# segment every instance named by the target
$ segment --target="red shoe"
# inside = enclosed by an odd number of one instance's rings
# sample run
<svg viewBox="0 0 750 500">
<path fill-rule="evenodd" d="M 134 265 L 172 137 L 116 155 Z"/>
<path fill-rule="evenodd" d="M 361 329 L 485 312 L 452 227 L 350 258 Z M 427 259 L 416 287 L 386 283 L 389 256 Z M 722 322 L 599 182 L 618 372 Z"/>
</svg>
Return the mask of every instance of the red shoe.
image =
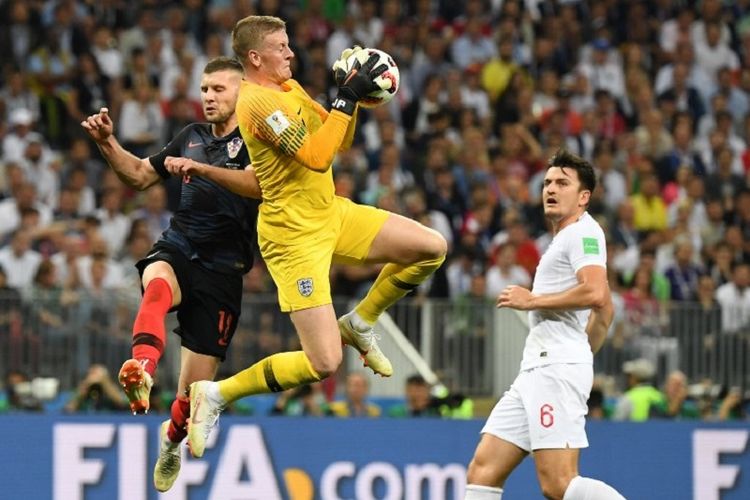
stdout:
<svg viewBox="0 0 750 500">
<path fill-rule="evenodd" d="M 151 375 L 145 371 L 140 361 L 133 359 L 129 359 L 123 363 L 119 373 L 118 379 L 129 401 L 130 408 L 134 415 L 139 413 L 146 414 L 150 407 L 150 393 L 153 383 Z"/>
</svg>

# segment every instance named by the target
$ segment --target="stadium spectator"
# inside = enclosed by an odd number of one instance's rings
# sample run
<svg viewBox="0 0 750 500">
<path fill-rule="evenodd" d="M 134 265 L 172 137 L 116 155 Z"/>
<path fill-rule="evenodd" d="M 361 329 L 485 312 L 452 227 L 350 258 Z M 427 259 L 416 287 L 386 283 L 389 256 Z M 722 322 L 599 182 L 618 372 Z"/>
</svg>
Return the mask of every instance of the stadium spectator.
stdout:
<svg viewBox="0 0 750 500">
<path fill-rule="evenodd" d="M 590 393 L 588 401 L 587 400 L 588 412 L 585 418 L 592 420 L 603 420 L 607 418 L 607 413 L 605 407 L 605 395 L 600 382 L 595 378 L 594 384 Z"/>
<path fill-rule="evenodd" d="M 24 290 L 26 301 L 30 307 L 32 318 L 31 326 L 42 336 L 59 337 L 66 334 L 65 328 L 68 317 L 69 307 L 77 302 L 78 297 L 77 292 L 69 287 L 60 285 L 57 276 L 57 270 L 55 264 L 50 260 L 42 260 L 35 273 L 32 285 Z"/>
<path fill-rule="evenodd" d="M 120 78 L 124 72 L 124 58 L 118 47 L 111 31 L 107 26 L 99 25 L 93 34 L 93 45 L 90 52 L 95 61 L 82 57 L 78 59 L 81 65 L 84 59 L 88 59 L 86 63 L 87 67 L 83 71 L 83 75 L 91 74 L 91 68 L 96 68 L 97 72 L 100 70 L 107 80 L 112 80 Z M 97 111 L 109 101 L 105 96 L 98 96 L 100 103 L 93 102 L 89 105 L 89 109 L 82 109 L 82 117 L 73 117 L 77 120 L 81 120 L 88 115 Z"/>
<path fill-rule="evenodd" d="M 664 202 L 659 193 L 659 182 L 656 176 L 652 173 L 647 173 L 641 181 L 641 185 L 640 192 L 631 196 L 631 202 L 634 208 L 634 226 L 637 230 L 642 232 L 649 231 L 660 231 L 667 228 L 667 211 Z"/>
<path fill-rule="evenodd" d="M 746 401 L 741 387 L 736 386 L 728 389 L 723 389 L 718 398 L 719 402 L 715 417 L 718 421 L 737 420 L 741 420 L 746 418 L 746 411 L 744 405 Z"/>
<path fill-rule="evenodd" d="M 110 81 L 110 75 L 104 74 L 100 69 L 100 64 L 93 54 L 84 53 L 78 57 L 76 76 L 72 79 L 67 101 L 67 110 L 72 120 L 80 121 L 90 114 L 95 112 L 107 103 L 112 103 L 112 90 L 119 90 L 119 82 Z M 101 32 L 107 29 L 102 27 Z"/>
<path fill-rule="evenodd" d="M 123 89 L 129 92 L 134 92 L 137 87 L 153 90 L 159 88 L 160 82 L 160 78 L 158 75 L 160 54 L 148 54 L 154 56 L 154 60 L 149 60 L 145 50 L 142 46 L 138 46 L 133 49 L 129 59 L 130 63 L 123 79 Z M 157 46 L 156 51 L 161 53 L 161 40 L 155 35 L 141 39 L 141 44 L 144 39 L 148 41 L 148 47 L 151 48 L 156 42 Z"/>
<path fill-rule="evenodd" d="M 0 241 L 5 241 L 10 234 L 16 230 L 22 228 L 23 217 L 28 211 L 33 210 L 39 215 L 39 225 L 46 226 L 52 222 L 53 216 L 51 208 L 37 200 L 35 185 L 24 180 L 13 184 L 13 196 L 0 201 Z"/>
<path fill-rule="evenodd" d="M 39 15 L 35 8 L 23 1 L 13 1 L 6 4 L 9 9 L 3 11 L 8 15 L 7 27 L 1 31 L 0 40 L 0 49 L 5 56 L 3 60 L 3 67 L 26 68 L 29 62 L 29 57 L 34 49 L 39 43 L 42 33 Z"/>
<path fill-rule="evenodd" d="M 697 25 L 701 22 L 695 24 L 693 33 L 696 40 L 694 40 L 696 62 L 703 70 L 712 81 L 716 81 L 718 72 L 721 68 L 726 67 L 733 71 L 737 70 L 740 66 L 740 62 L 737 54 L 729 47 L 727 39 L 722 40 L 722 28 L 727 28 L 718 22 L 710 21 L 704 24 L 704 33 L 700 32 Z"/>
<path fill-rule="evenodd" d="M 414 374 L 407 378 L 405 384 L 404 403 L 390 408 L 388 411 L 388 417 L 440 417 L 440 412 L 438 407 L 433 404 L 432 396 L 430 392 L 431 388 L 428 382 L 420 374 Z"/>
<path fill-rule="evenodd" d="M 674 86 L 673 85 L 674 64 L 681 63 L 686 65 L 689 69 L 688 85 L 697 89 L 706 104 L 715 90 L 715 85 L 712 79 L 706 73 L 700 65 L 696 64 L 695 59 L 695 53 L 692 45 L 689 40 L 680 40 L 676 45 L 672 63 L 664 65 L 657 71 L 654 83 L 654 90 L 658 95 Z"/>
<path fill-rule="evenodd" d="M 369 381 L 366 375 L 360 372 L 350 372 L 346 378 L 344 399 L 330 403 L 329 405 L 333 415 L 339 417 L 378 417 L 382 414 L 379 406 L 368 401 Z"/>
<path fill-rule="evenodd" d="M 467 247 L 461 247 L 456 251 L 454 260 L 446 267 L 446 275 L 449 287 L 450 297 L 454 299 L 467 294 L 471 287 L 472 276 L 476 275 L 482 272 L 483 265 L 477 254 L 476 249 Z"/>
<path fill-rule="evenodd" d="M 157 152 L 158 143 L 161 139 L 164 117 L 160 106 L 156 99 L 156 90 L 146 83 L 138 83 L 133 87 L 132 95 L 123 101 L 119 124 L 124 147 L 138 157 L 144 157 Z"/>
<path fill-rule="evenodd" d="M 10 370 L 5 373 L 4 385 L 6 393 L 6 402 L 10 410 L 42 412 L 43 408 L 42 402 L 32 394 L 30 379 L 24 372 L 16 370 Z"/>
<path fill-rule="evenodd" d="M 332 415 L 332 411 L 323 393 L 321 385 L 318 381 L 318 383 L 304 385 L 286 390 L 279 394 L 271 411 L 270 415 L 299 416 L 306 416 L 319 417 Z"/>
<path fill-rule="evenodd" d="M 612 255 L 612 266 L 620 273 L 624 275 L 632 275 L 636 268 L 641 254 L 641 250 L 639 244 L 639 235 L 634 225 L 634 209 L 630 200 L 626 198 L 619 205 L 615 213 L 614 223 L 610 230 L 611 237 L 609 242 L 615 251 Z"/>
<path fill-rule="evenodd" d="M 34 123 L 40 118 L 39 98 L 29 87 L 27 74 L 15 68 L 6 78 L 5 84 L 0 90 L 0 102 L 4 103 L 5 118 L 12 122 L 12 116 L 17 122 L 19 115 L 15 114 L 21 109 L 26 122 L 26 112 L 29 113 L 28 123 Z"/>
<path fill-rule="evenodd" d="M 482 86 L 487 92 L 491 102 L 495 103 L 499 102 L 512 82 L 515 75 L 522 74 L 523 70 L 514 59 L 513 54 L 513 39 L 507 35 L 499 39 L 497 52 L 496 56 L 491 59 L 484 66 L 481 73 L 481 78 Z"/>
<path fill-rule="evenodd" d="M 682 420 L 691 420 L 698 419 L 700 415 L 699 410 L 695 402 L 689 397 L 686 374 L 678 370 L 668 374 L 664 389 L 665 401 L 665 410 L 664 417 Z"/>
<path fill-rule="evenodd" d="M 486 296 L 495 299 L 506 286 L 513 284 L 529 288 L 531 284 L 531 277 L 526 269 L 516 263 L 517 248 L 512 243 L 507 243 L 497 248 L 496 253 L 496 261 L 493 266 L 488 269 L 486 273 Z"/>
<path fill-rule="evenodd" d="M 744 262 L 734 265 L 732 273 L 732 280 L 720 286 L 716 290 L 716 299 L 721 306 L 722 314 L 722 328 L 724 332 L 731 333 L 737 332 L 744 329 L 750 325 L 750 265 Z"/>
<path fill-rule="evenodd" d="M 11 329 L 18 326 L 18 317 L 20 302 L 20 295 L 18 289 L 8 284 L 8 275 L 4 268 L 0 264 L 0 337 L 7 337 L 10 333 Z"/>
<path fill-rule="evenodd" d="M 618 400 L 613 416 L 613 420 L 640 422 L 647 420 L 653 416 L 663 414 L 665 406 L 665 396 L 653 385 L 652 380 L 656 373 L 654 365 L 643 357 L 623 363 L 623 372 L 627 377 L 627 390 Z"/>
<path fill-rule="evenodd" d="M 728 66 L 722 66 L 717 73 L 717 93 L 724 95 L 727 101 L 727 107 L 733 117 L 735 125 L 740 126 L 742 125 L 750 110 L 750 99 L 746 92 L 739 88 L 735 81 L 733 74 L 733 70 Z"/>
<path fill-rule="evenodd" d="M 36 194 L 38 201 L 49 207 L 57 207 L 60 185 L 58 172 L 59 168 L 59 162 L 45 146 L 44 140 L 40 134 L 35 133 L 27 135 L 27 141 L 23 155 L 18 161 L 18 165 L 22 168 L 25 178 L 36 186 Z"/>
<path fill-rule="evenodd" d="M 672 72 L 671 87 L 659 94 L 657 99 L 662 100 L 668 99 L 673 101 L 675 106 L 675 110 L 681 112 L 687 112 L 695 125 L 705 113 L 705 108 L 703 98 L 697 89 L 690 84 L 689 79 L 690 68 L 685 62 L 678 62 L 672 65 Z"/>
<path fill-rule="evenodd" d="M 703 272 L 703 268 L 695 264 L 693 244 L 686 239 L 676 243 L 674 249 L 674 265 L 670 267 L 665 271 L 665 275 L 669 281 L 671 290 L 670 297 L 672 301 L 692 301 L 696 299 L 699 279 Z"/>
<path fill-rule="evenodd" d="M 89 369 L 85 377 L 80 382 L 72 397 L 65 406 L 65 412 L 77 413 L 120 412 L 126 410 L 128 406 L 123 394 L 104 365 L 94 364 Z"/>
<path fill-rule="evenodd" d="M 601 140 L 596 146 L 593 153 L 593 163 L 597 172 L 597 176 L 601 185 L 603 188 L 604 204 L 610 212 L 614 212 L 627 197 L 627 184 L 625 175 L 615 167 L 614 160 L 614 145 L 612 141 L 605 140 Z"/>
<path fill-rule="evenodd" d="M 591 60 L 584 62 L 579 66 L 578 71 L 589 81 L 592 91 L 605 90 L 610 95 L 616 99 L 621 99 L 624 95 L 624 77 L 622 63 L 608 56 L 611 46 L 610 41 L 605 38 L 598 38 L 592 42 L 592 49 Z"/>
<path fill-rule="evenodd" d="M 750 263 L 750 253 L 747 249 L 747 243 L 744 238 L 740 227 L 736 225 L 730 225 L 726 227 L 724 240 L 730 248 L 733 263 Z"/>
<path fill-rule="evenodd" d="M 16 162 L 23 159 L 27 146 L 30 141 L 39 139 L 39 134 L 35 132 L 33 126 L 35 122 L 32 112 L 28 109 L 24 108 L 18 108 L 9 113 L 7 124 L 10 130 L 4 137 L 2 143 L 2 158 L 6 161 L 12 161 Z"/>
<path fill-rule="evenodd" d="M 484 65 L 486 63 L 496 55 L 496 48 L 490 37 L 482 31 L 483 21 L 481 17 L 476 17 L 472 16 L 467 19 L 463 27 L 463 31 L 460 36 L 454 39 L 451 46 L 451 60 L 462 70 L 463 70 L 474 64 Z"/>
<path fill-rule="evenodd" d="M 131 226 L 132 221 L 123 212 L 123 198 L 124 188 L 109 188 L 103 192 L 99 209 L 95 210 L 93 214 L 100 222 L 99 233 L 108 246 L 109 254 L 115 257 L 119 256 L 122 251 Z"/>
<path fill-rule="evenodd" d="M 721 307 L 715 297 L 716 283 L 709 274 L 699 276 L 695 302 L 689 303 L 673 304 L 670 311 L 670 334 L 677 338 L 682 366 L 688 367 L 695 377 L 701 377 L 708 376 L 709 360 L 716 357 L 723 344 L 720 337 L 722 329 L 721 324 Z"/>
<path fill-rule="evenodd" d="M 691 35 L 691 28 L 695 18 L 695 10 L 687 6 L 682 6 L 677 9 L 675 14 L 660 26 L 659 45 L 664 54 L 666 60 L 668 60 L 674 52 L 679 40 L 689 40 Z"/>
<path fill-rule="evenodd" d="M 705 202 L 706 208 L 706 222 L 700 229 L 700 236 L 702 240 L 702 248 L 706 249 L 709 255 L 715 251 L 716 246 L 720 244 L 724 238 L 727 226 L 725 219 L 725 211 L 721 200 L 708 198 Z"/>
<path fill-rule="evenodd" d="M 81 286 L 87 289 L 93 288 L 95 283 L 94 279 L 94 275 L 98 273 L 99 286 L 107 289 L 115 289 L 120 287 L 122 283 L 122 277 L 123 271 L 120 263 L 112 257 L 109 251 L 107 242 L 97 235 L 88 241 L 88 253 L 79 257 L 76 261 L 77 271 Z"/>
<path fill-rule="evenodd" d="M 382 38 L 383 32 L 383 20 L 377 16 L 377 11 L 378 3 L 373 0 L 364 0 L 357 3 L 358 10 L 355 17 L 354 39 L 360 41 L 363 46 L 368 47 L 377 47 Z"/>
<path fill-rule="evenodd" d="M 0 265 L 7 271 L 8 285 L 15 288 L 24 289 L 30 286 L 34 280 L 34 277 L 41 262 L 42 258 L 40 254 L 31 248 L 31 235 L 29 230 L 25 228 L 21 228 L 14 231 L 9 244 L 0 248 Z"/>
<path fill-rule="evenodd" d="M 713 256 L 708 271 L 709 275 L 717 286 L 720 286 L 732 280 L 733 258 L 730 246 L 726 242 L 720 241 L 713 247 Z"/>
<path fill-rule="evenodd" d="M 148 230 L 148 234 L 151 241 L 156 241 L 162 233 L 169 225 L 172 214 L 167 207 L 166 189 L 161 183 L 153 186 L 142 194 L 142 206 L 133 210 L 130 214 L 131 223 L 134 225 L 136 220 L 142 220 Z"/>
<path fill-rule="evenodd" d="M 633 336 L 637 342 L 643 337 L 657 337 L 661 335 L 666 318 L 664 316 L 665 309 L 663 303 L 657 299 L 654 293 L 653 272 L 648 267 L 642 266 L 634 274 L 630 287 L 623 294 L 626 321 Z"/>
</svg>

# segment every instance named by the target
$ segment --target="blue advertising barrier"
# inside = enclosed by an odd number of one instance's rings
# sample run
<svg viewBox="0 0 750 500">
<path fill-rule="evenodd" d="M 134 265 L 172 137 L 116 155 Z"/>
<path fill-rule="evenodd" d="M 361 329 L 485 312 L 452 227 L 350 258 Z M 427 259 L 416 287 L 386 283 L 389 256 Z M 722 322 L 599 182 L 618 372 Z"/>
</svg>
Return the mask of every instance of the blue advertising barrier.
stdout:
<svg viewBox="0 0 750 500">
<path fill-rule="evenodd" d="M 477 442 L 482 422 L 423 419 L 324 419 L 277 417 L 253 418 L 224 416 L 219 431 L 213 434 L 203 459 L 193 459 L 185 450 L 180 478 L 167 494 L 157 495 L 150 480 L 157 454 L 159 418 L 154 417 L 9 415 L 0 417 L 0 498 L 8 500 L 98 500 L 202 499 L 219 500 L 342 500 L 439 500 L 462 499 L 466 466 Z M 581 474 L 609 482 L 631 500 L 737 500 L 750 498 L 750 426 L 746 424 L 722 424 L 658 422 L 639 424 L 592 422 L 587 427 L 591 447 L 581 453 Z M 527 459 L 506 483 L 504 499 L 542 499 L 531 460 Z"/>
</svg>

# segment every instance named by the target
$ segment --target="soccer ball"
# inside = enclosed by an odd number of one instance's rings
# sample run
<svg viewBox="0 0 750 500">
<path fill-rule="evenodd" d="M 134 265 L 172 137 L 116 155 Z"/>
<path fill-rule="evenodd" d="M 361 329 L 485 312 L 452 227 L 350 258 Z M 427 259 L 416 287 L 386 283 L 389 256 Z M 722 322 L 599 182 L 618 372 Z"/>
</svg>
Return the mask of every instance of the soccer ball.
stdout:
<svg viewBox="0 0 750 500">
<path fill-rule="evenodd" d="M 382 50 L 371 48 L 366 48 L 351 55 L 347 60 L 347 71 L 351 68 L 358 57 L 360 64 L 364 64 L 371 55 L 377 54 L 379 59 L 374 66 L 375 69 L 382 64 L 386 65 L 387 69 L 374 80 L 381 88 L 370 93 L 358 102 L 360 106 L 366 108 L 374 108 L 382 105 L 390 101 L 395 95 L 399 88 L 400 76 L 399 70 L 393 58 L 388 54 Z"/>
</svg>

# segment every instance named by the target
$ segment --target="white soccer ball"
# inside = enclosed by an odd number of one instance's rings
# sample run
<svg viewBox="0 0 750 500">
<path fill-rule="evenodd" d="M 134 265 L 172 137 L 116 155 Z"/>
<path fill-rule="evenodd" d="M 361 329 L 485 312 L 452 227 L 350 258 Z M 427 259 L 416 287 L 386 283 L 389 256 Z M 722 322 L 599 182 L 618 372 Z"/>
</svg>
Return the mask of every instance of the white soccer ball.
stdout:
<svg viewBox="0 0 750 500">
<path fill-rule="evenodd" d="M 387 67 L 386 70 L 373 81 L 381 88 L 370 93 L 365 97 L 359 101 L 360 106 L 367 108 L 374 108 L 382 105 L 390 101 L 395 95 L 399 88 L 400 76 L 399 70 L 393 58 L 388 54 L 382 50 L 371 48 L 366 48 L 351 55 L 347 60 L 347 70 L 350 70 L 356 59 L 359 59 L 360 64 L 364 64 L 372 54 L 377 54 L 379 59 L 373 67 L 376 68 L 384 63 Z"/>
</svg>

